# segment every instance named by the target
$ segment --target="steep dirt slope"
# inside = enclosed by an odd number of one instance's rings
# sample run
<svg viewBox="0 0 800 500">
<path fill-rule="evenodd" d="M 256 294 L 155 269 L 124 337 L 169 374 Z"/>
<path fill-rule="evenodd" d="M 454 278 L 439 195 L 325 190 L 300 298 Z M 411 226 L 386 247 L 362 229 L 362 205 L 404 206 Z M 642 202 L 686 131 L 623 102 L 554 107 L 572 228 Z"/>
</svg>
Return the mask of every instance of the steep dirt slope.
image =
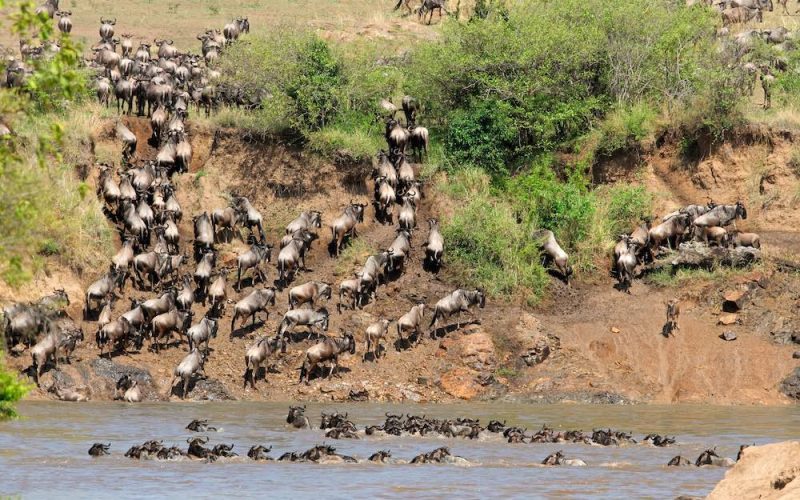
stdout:
<svg viewBox="0 0 800 500">
<path fill-rule="evenodd" d="M 420 300 L 431 306 L 458 285 L 422 270 L 420 246 L 427 236 L 426 217 L 447 214 L 447 205 L 430 189 L 418 212 L 419 227 L 414 236 L 415 255 L 404 274 L 380 289 L 378 301 L 356 311 L 335 312 L 337 283 L 351 276 L 371 252 L 390 245 L 395 229 L 377 223 L 369 207 L 356 246 L 337 260 L 329 257 L 326 246 L 331 234 L 327 226 L 350 200 L 369 202 L 372 192 L 368 166 L 335 166 L 283 145 L 249 142 L 232 130 L 211 130 L 190 122 L 188 128 L 195 153 L 189 173 L 175 177 L 184 216 L 180 226 L 183 252 L 191 255 L 191 215 L 226 206 L 231 193 L 248 196 L 263 214 L 269 243 L 276 244 L 286 224 L 305 208 L 323 212 L 323 229 L 307 260 L 309 270 L 298 275 L 295 285 L 315 278 L 334 284 L 334 299 L 326 305 L 331 312 L 330 332 L 353 331 L 359 341 L 357 356 L 343 356 L 341 378 L 314 381 L 310 386 L 297 384 L 298 369 L 310 339 L 293 344 L 286 355 L 277 357 L 256 391 L 241 388 L 245 351 L 259 335 L 273 335 L 288 304 L 282 291 L 266 322 L 230 333 L 232 303 L 253 290 L 248 278 L 241 293 L 228 286 L 228 301 L 206 370 L 209 381 L 199 383 L 191 397 L 266 399 L 347 399 L 351 392 L 368 391 L 370 399 L 440 401 L 458 398 L 492 398 L 607 401 L 631 400 L 660 402 L 787 403 L 777 390 L 778 383 L 793 368 L 792 347 L 769 342 L 772 331 L 796 328 L 793 290 L 800 286 L 797 279 L 776 274 L 741 316 L 741 325 L 733 326 L 740 339 L 728 344 L 717 337 L 724 328 L 715 324 L 721 289 L 699 288 L 667 292 L 637 281 L 630 296 L 614 290 L 610 278 L 577 281 L 569 289 L 554 281 L 552 300 L 533 311 L 492 299 L 478 315 L 482 321 L 448 333 L 443 341 L 426 338 L 420 346 L 396 346 L 393 324 L 384 359 L 362 362 L 364 327 L 380 318 L 396 319 Z M 112 381 L 126 368 L 147 370 L 148 398 L 166 398 L 174 369 L 185 353 L 185 344 L 156 353 L 148 351 L 114 356 L 113 364 L 97 361 L 93 322 L 84 322 L 87 341 L 77 352 L 75 365 L 43 376 L 44 388 L 54 379 L 91 387 L 96 399 L 110 398 Z M 657 175 L 657 160 L 645 168 L 645 173 L 663 184 L 663 209 L 698 197 L 702 190 L 669 166 L 670 150 L 665 150 L 663 173 Z M 18 297 L 35 298 L 57 284 L 65 284 L 73 300 L 70 315 L 80 317 L 82 289 L 99 275 L 105 264 L 98 264 L 97 274 L 78 277 L 59 272 L 27 289 Z M 666 340 L 660 334 L 666 300 L 678 294 L 684 302 L 680 333 Z M 145 143 L 150 132 L 147 120 L 123 118 L 139 138 L 141 158 L 151 158 L 156 152 Z M 110 122 L 97 131 L 95 148 L 117 158 L 118 147 Z M 543 340 L 552 346 L 552 355 L 540 365 L 527 367 L 520 356 Z M 231 244 L 219 244 L 221 268 L 235 266 L 236 255 L 248 247 L 236 239 Z M 135 290 L 129 282 L 115 308 L 115 316 L 127 310 L 130 299 L 149 299 L 156 294 Z M 737 191 L 721 180 L 713 197 L 718 200 Z M 27 355 L 10 361 L 21 370 L 29 364 Z M 780 240 L 791 247 L 795 233 L 782 232 Z M 274 261 L 269 267 L 269 286 L 277 276 Z M 192 310 L 198 320 L 206 310 L 198 304 Z M 748 223 L 762 222 L 757 208 Z M 763 154 L 744 147 L 740 154 Z M 193 262 L 180 272 L 193 274 Z"/>
</svg>

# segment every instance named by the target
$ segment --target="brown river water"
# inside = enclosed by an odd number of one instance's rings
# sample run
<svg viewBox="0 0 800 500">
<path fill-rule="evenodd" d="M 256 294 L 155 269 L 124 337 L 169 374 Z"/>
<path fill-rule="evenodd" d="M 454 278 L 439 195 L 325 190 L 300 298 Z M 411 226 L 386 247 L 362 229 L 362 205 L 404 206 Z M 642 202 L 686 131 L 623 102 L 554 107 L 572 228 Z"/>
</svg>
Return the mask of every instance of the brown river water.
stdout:
<svg viewBox="0 0 800 500">
<path fill-rule="evenodd" d="M 428 437 L 365 437 L 359 440 L 326 440 L 320 430 L 296 430 L 285 427 L 288 403 L 156 403 L 152 404 L 27 402 L 19 405 L 22 420 L 0 423 L 0 497 L 7 495 L 29 498 L 92 498 L 191 497 L 354 498 L 673 498 L 678 495 L 706 495 L 723 476 L 726 469 L 711 467 L 665 467 L 669 459 L 679 454 L 694 460 L 705 448 L 715 447 L 720 456 L 735 457 L 739 444 L 762 444 L 800 437 L 800 407 L 628 406 L 502 404 L 498 403 L 448 405 L 308 404 L 306 414 L 317 428 L 320 411 L 346 411 L 357 427 L 384 422 L 384 412 L 416 414 L 439 418 L 478 417 L 485 425 L 491 418 L 535 430 L 546 424 L 559 430 L 605 428 L 632 432 L 638 441 L 651 432 L 677 436 L 678 444 L 663 449 L 643 444 L 607 447 L 578 444 L 509 444 L 497 437 L 475 440 Z M 303 451 L 324 441 L 334 444 L 339 452 L 362 459 L 381 449 L 390 449 L 394 458 L 408 459 L 441 446 L 448 446 L 453 454 L 466 458 L 472 465 L 381 465 L 365 463 L 328 465 L 301 463 L 252 462 L 245 456 L 251 444 L 273 445 L 272 458 L 286 451 Z M 235 451 L 246 457 L 216 462 L 131 460 L 123 456 L 128 447 L 154 438 L 186 449 L 187 425 L 194 418 L 205 418 L 221 430 L 208 433 L 210 444 L 235 443 Z M 542 467 L 539 462 L 557 449 L 586 462 L 587 467 Z M 97 459 L 86 454 L 93 442 L 111 443 L 111 455 Z"/>
</svg>

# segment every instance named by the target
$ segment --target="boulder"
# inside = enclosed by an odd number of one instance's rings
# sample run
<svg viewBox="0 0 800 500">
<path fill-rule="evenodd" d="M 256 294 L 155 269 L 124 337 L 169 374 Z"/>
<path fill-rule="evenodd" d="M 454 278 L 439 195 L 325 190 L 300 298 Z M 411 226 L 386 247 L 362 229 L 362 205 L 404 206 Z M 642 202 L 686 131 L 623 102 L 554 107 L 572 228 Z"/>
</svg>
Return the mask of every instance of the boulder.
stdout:
<svg viewBox="0 0 800 500">
<path fill-rule="evenodd" d="M 779 391 L 793 399 L 800 400 L 800 366 L 794 370 L 794 372 L 785 378 L 779 385 Z"/>
<path fill-rule="evenodd" d="M 474 372 L 463 367 L 457 367 L 447 372 L 441 376 L 440 383 L 442 389 L 452 396 L 460 399 L 469 400 L 475 398 L 482 390 L 481 385 L 477 382 Z"/>
<path fill-rule="evenodd" d="M 728 314 L 723 314 L 719 316 L 718 320 L 718 324 L 728 326 L 738 323 L 738 315 L 733 313 L 726 313 Z"/>
<path fill-rule="evenodd" d="M 737 247 L 733 248 L 721 247 L 711 247 L 701 242 L 692 241 L 679 244 L 677 255 L 673 256 L 668 263 L 674 267 L 700 267 L 709 269 L 717 265 L 732 267 L 744 267 L 761 259 L 760 250 L 748 247 Z"/>
<path fill-rule="evenodd" d="M 720 336 L 720 338 L 726 341 L 733 341 L 737 339 L 737 337 L 735 333 L 731 331 L 724 331 Z"/>
</svg>

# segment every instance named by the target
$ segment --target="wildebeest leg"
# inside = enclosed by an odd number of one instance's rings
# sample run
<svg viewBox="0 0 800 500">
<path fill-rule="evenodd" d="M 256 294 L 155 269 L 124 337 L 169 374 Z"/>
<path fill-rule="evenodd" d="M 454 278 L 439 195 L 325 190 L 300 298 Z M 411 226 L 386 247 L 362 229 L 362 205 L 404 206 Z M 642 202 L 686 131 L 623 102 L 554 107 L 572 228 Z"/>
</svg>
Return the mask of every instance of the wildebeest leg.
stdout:
<svg viewBox="0 0 800 500">
<path fill-rule="evenodd" d="M 185 399 L 188 388 L 189 381 L 189 377 L 183 377 L 183 388 L 181 396 L 181 399 Z"/>
<path fill-rule="evenodd" d="M 338 356 L 335 356 L 332 361 L 331 367 L 330 369 L 328 378 L 331 378 L 335 372 L 338 372 Z"/>
</svg>

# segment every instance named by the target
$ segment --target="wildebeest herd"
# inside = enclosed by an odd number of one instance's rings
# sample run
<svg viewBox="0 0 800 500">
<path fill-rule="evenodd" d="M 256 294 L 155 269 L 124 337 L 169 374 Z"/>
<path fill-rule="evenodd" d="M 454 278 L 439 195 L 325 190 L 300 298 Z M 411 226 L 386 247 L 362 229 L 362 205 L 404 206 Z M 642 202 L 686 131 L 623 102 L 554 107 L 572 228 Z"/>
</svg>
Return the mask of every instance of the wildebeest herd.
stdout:
<svg viewBox="0 0 800 500">
<path fill-rule="evenodd" d="M 344 414 L 335 411 L 330 413 L 322 412 L 318 429 L 329 439 L 368 439 L 381 436 L 478 439 L 485 440 L 505 440 L 510 443 L 552 444 L 563 443 L 578 443 L 596 446 L 621 446 L 641 444 L 657 447 L 667 447 L 676 444 L 676 438 L 650 433 L 639 442 L 628 433 L 606 429 L 595 430 L 590 434 L 578 430 L 556 431 L 545 425 L 538 431 L 529 435 L 525 429 L 506 425 L 505 421 L 491 420 L 485 427 L 476 419 L 465 418 L 447 419 L 435 419 L 429 417 L 386 413 L 384 424 L 366 426 L 361 430 Z M 409 460 L 394 459 L 390 450 L 380 450 L 365 460 L 337 453 L 335 447 L 323 443 L 303 452 L 288 451 L 274 458 L 269 455 L 273 448 L 259 444 L 251 446 L 246 454 L 248 458 L 256 461 L 303 462 L 334 464 L 343 463 L 424 464 L 436 463 L 463 465 L 472 464 L 467 459 L 451 454 L 449 446 L 442 446 L 430 452 L 419 454 Z M 189 445 L 185 451 L 177 446 L 165 446 L 161 440 L 150 440 L 130 448 L 124 455 L 132 459 L 175 460 L 191 459 L 209 462 L 238 457 L 234 444 L 221 443 L 211 446 L 209 436 L 191 436 L 185 440 Z M 707 449 L 693 462 L 678 455 L 668 461 L 668 466 L 694 465 L 699 466 L 732 466 L 735 460 L 720 457 L 714 449 Z M 303 407 L 291 406 L 286 419 L 288 429 L 313 429 Z M 578 458 L 569 458 L 560 450 L 550 454 L 540 462 L 546 466 L 587 466 L 586 462 Z M 208 420 L 193 420 L 185 429 L 198 433 L 217 432 L 219 428 L 209 425 Z M 108 455 L 111 444 L 94 443 L 87 453 L 94 457 Z M 746 445 L 741 445 L 736 461 L 738 461 Z"/>
<path fill-rule="evenodd" d="M 192 240 L 180 234 L 185 217 L 173 176 L 190 171 L 193 154 L 186 124 L 192 105 L 210 114 L 219 104 L 252 106 L 261 104 L 217 82 L 219 75 L 213 68 L 227 47 L 250 29 L 248 18 L 239 18 L 219 30 L 209 30 L 199 36 L 202 55 L 179 52 L 170 39 L 156 39 L 157 55 L 152 56 L 150 43 L 141 42 L 136 52 L 130 36 L 114 39 L 116 19 L 101 19 L 100 42 L 91 49 L 95 57 L 87 63 L 97 71 L 96 86 L 98 101 L 107 105 L 113 93 L 120 113 L 139 114 L 150 118 L 151 135 L 145 140 L 157 150 L 156 158 L 143 159 L 137 136 L 120 118 L 115 129 L 122 146 L 121 166 L 97 165 L 97 192 L 110 222 L 119 230 L 121 244 L 105 273 L 85 289 L 84 320 L 97 322 L 94 339 L 101 356 L 143 348 L 146 339 L 153 351 L 169 348 L 176 333 L 187 347 L 187 354 L 175 368 L 172 386 L 181 385 L 180 396 L 185 398 L 193 381 L 202 375 L 227 304 L 232 303 L 231 335 L 248 322 L 255 326 L 260 314 L 268 316 L 278 294 L 287 293 L 289 306 L 273 335 L 260 336 L 244 353 L 243 382 L 253 388 L 266 361 L 298 338 L 298 326 L 319 342 L 307 349 L 299 371 L 299 381 L 308 383 L 326 363 L 329 377 L 336 373 L 340 356 L 356 353 L 356 332 L 343 330 L 339 336 L 328 336 L 329 312 L 322 302 L 332 300 L 333 285 L 316 279 L 292 286 L 301 272 L 306 270 L 305 258 L 325 222 L 320 210 L 306 210 L 289 223 L 274 244 L 268 243 L 262 213 L 247 197 L 231 193 L 229 205 L 196 213 L 191 218 Z M 429 131 L 418 123 L 422 108 L 415 97 L 404 96 L 399 107 L 386 98 L 379 103 L 385 123 L 386 151 L 380 151 L 372 173 L 374 218 L 379 224 L 396 225 L 396 237 L 379 252 L 368 257 L 359 271 L 338 283 L 338 313 L 377 302 L 380 288 L 404 273 L 418 228 L 417 212 L 423 200 L 423 187 L 410 160 L 423 161 L 428 149 Z M 638 264 L 652 258 L 665 245 L 672 249 L 687 237 L 715 245 L 761 245 L 756 234 L 725 231 L 724 227 L 748 215 L 742 202 L 730 205 L 691 205 L 669 215 L 657 226 L 644 225 L 621 237 L 614 251 L 614 269 L 622 286 L 629 288 Z M 83 331 L 63 312 L 70 300 L 63 290 L 34 304 L 15 304 L 3 310 L 5 337 L 13 354 L 29 348 L 32 361 L 31 373 L 37 383 L 47 364 L 69 359 L 78 342 L 84 340 Z M 394 329 L 400 342 L 410 347 L 423 341 L 426 332 L 435 337 L 441 323 L 457 316 L 456 329 L 462 326 L 460 315 L 485 306 L 487 297 L 482 289 L 458 288 L 432 305 L 420 301 L 398 319 L 380 318 L 364 328 L 364 359 L 380 360 L 383 343 Z M 344 246 L 357 237 L 369 203 L 351 200 L 330 223 L 329 254 L 336 259 Z M 552 231 L 542 230 L 531 235 L 539 241 L 542 255 L 567 282 L 574 271 Z M 423 269 L 436 274 L 444 263 L 445 244 L 437 218 L 429 218 Z M 237 256 L 235 267 L 220 266 L 218 245 L 237 237 L 249 242 L 249 249 Z M 115 315 L 114 307 L 128 289 L 158 294 L 146 300 L 131 299 L 126 311 Z M 135 380 L 120 380 L 116 386 L 126 401 L 141 401 L 142 393 Z M 60 14 L 59 28 L 68 33 L 72 25 L 68 12 L 58 11 L 58 0 L 49 0 L 43 8 L 52 16 Z M 77 391 L 53 385 L 50 390 L 66 401 L 87 399 Z M 276 281 L 268 286 L 268 267 L 276 253 Z M 22 51 L 23 58 L 38 57 L 41 51 Z M 199 303 L 207 310 L 196 317 L 192 307 Z"/>
<path fill-rule="evenodd" d="M 272 354 L 285 351 L 301 326 L 320 342 L 307 349 L 300 371 L 300 380 L 308 382 L 320 365 L 329 364 L 328 376 L 335 373 L 340 355 L 356 351 L 354 332 L 342 331 L 340 336 L 327 336 L 329 313 L 321 302 L 332 300 L 332 284 L 317 280 L 289 287 L 306 267 L 305 259 L 323 224 L 321 211 L 305 211 L 287 225 L 276 246 L 268 242 L 261 212 L 246 196 L 231 195 L 229 206 L 192 215 L 193 239 L 189 243 L 180 235 L 185 213 L 178 199 L 174 175 L 188 172 L 192 162 L 192 148 L 185 123 L 193 104 L 209 113 L 220 103 L 243 105 L 214 83 L 218 76 L 212 68 L 224 49 L 250 30 L 247 18 L 239 18 L 219 32 L 210 30 L 198 37 L 202 42 L 202 56 L 178 52 L 170 39 L 157 40 L 157 56 L 151 55 L 149 43 L 141 42 L 135 53 L 130 37 L 123 36 L 120 54 L 115 37 L 116 19 L 101 19 L 100 42 L 92 48 L 95 57 L 88 64 L 97 70 L 96 84 L 98 101 L 107 105 L 111 94 L 116 97 L 118 112 L 149 117 L 152 132 L 146 141 L 157 151 L 156 158 L 144 159 L 136 134 L 120 118 L 115 131 L 123 146 L 120 166 L 98 164 L 97 193 L 109 220 L 119 231 L 121 245 L 104 274 L 87 287 L 84 298 L 84 320 L 97 322 L 94 339 L 101 356 L 142 348 L 147 339 L 153 352 L 168 348 L 175 333 L 184 339 L 189 351 L 175 369 L 173 385 L 181 385 L 180 397 L 187 396 L 191 381 L 203 375 L 211 341 L 217 334 L 219 321 L 228 303 L 235 301 L 231 315 L 231 334 L 249 320 L 254 326 L 260 313 L 268 315 L 278 293 L 288 293 L 289 310 L 285 312 L 274 336 L 259 337 L 245 353 L 243 382 L 255 388 L 258 371 Z M 414 97 L 404 96 L 401 107 L 406 123 L 396 117 L 400 109 L 385 98 L 379 105 L 385 114 L 387 151 L 380 152 L 373 174 L 375 219 L 382 224 L 397 225 L 395 239 L 382 251 L 369 257 L 361 269 L 339 285 L 337 310 L 360 308 L 378 299 L 379 288 L 402 274 L 412 254 L 412 238 L 417 229 L 417 209 L 423 199 L 423 184 L 417 178 L 410 157 L 422 162 L 428 147 L 428 130 L 417 123 L 421 107 Z M 62 352 L 68 354 L 83 337 L 80 328 L 53 329 L 54 321 L 41 305 L 17 305 L 4 310 L 8 343 L 18 352 L 30 346 L 36 383 L 49 361 L 56 362 Z M 426 309 L 431 311 L 430 333 L 433 337 L 441 322 L 460 315 L 486 303 L 483 290 L 459 288 L 429 309 L 421 302 L 396 321 L 398 338 L 422 341 Z M 330 224 L 330 255 L 336 259 L 344 245 L 358 236 L 357 228 L 364 220 L 367 204 L 352 200 Z M 428 219 L 428 237 L 425 243 L 425 269 L 434 274 L 443 265 L 444 243 L 436 218 Z M 383 318 L 366 328 L 366 348 L 379 360 L 382 341 L 388 339 L 390 320 Z M 236 267 L 219 266 L 218 243 L 231 241 L 236 235 L 250 247 L 236 258 Z M 129 286 L 133 290 L 159 293 L 148 300 L 131 299 L 128 309 L 120 315 L 113 312 Z M 141 401 L 142 393 L 135 380 L 120 380 L 116 386 L 126 401 Z M 268 267 L 275 249 L 277 254 L 275 286 L 267 286 Z M 208 309 L 197 318 L 191 307 L 198 303 Z M 66 18 L 52 0 L 47 5 Z M 194 259 L 194 273 L 185 272 Z M 397 217 L 393 217 L 394 206 L 400 206 Z M 235 270 L 235 285 L 230 281 Z"/>
</svg>

